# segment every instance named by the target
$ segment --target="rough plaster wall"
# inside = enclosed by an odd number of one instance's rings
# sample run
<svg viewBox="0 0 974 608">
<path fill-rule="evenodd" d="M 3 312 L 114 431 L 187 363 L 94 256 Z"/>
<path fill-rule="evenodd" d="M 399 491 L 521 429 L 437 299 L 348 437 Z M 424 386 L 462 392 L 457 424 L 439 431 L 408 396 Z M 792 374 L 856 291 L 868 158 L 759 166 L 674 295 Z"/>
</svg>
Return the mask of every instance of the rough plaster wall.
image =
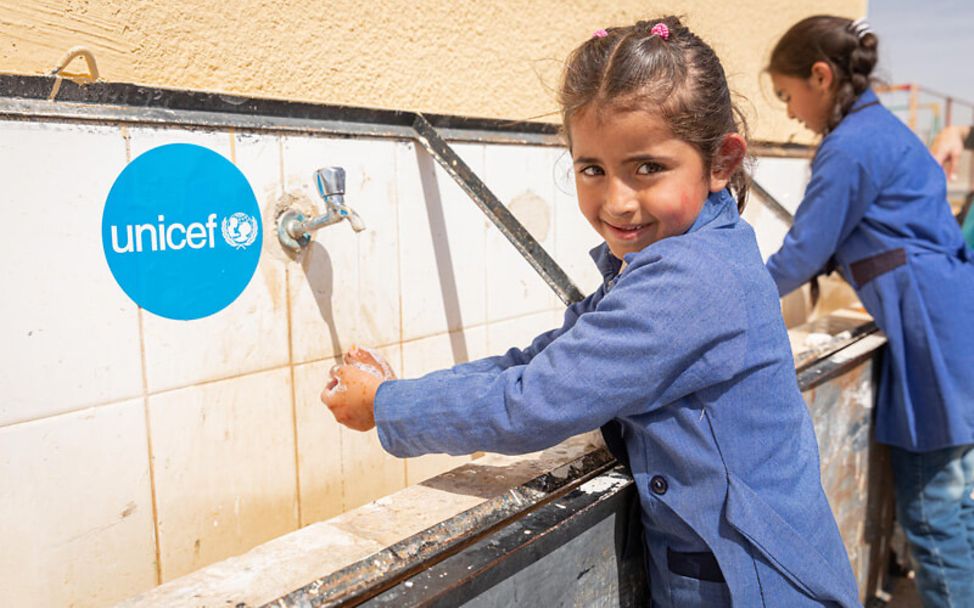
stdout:
<svg viewBox="0 0 974 608">
<path fill-rule="evenodd" d="M 0 73 L 41 74 L 49 72 L 69 47 L 83 43 L 95 53 L 104 80 L 297 100 L 499 118 L 558 120 L 553 92 L 564 56 L 600 26 L 623 25 L 663 11 L 686 15 L 688 24 L 715 47 L 736 90 L 750 101 L 745 105 L 756 138 L 785 141 L 800 129 L 789 124 L 781 108 L 761 86 L 760 71 L 776 38 L 794 21 L 814 13 L 833 13 L 856 17 L 865 14 L 866 0 L 742 0 L 734 3 L 697 0 L 607 2 L 548 0 L 525 2 L 449 2 L 442 0 L 386 0 L 367 4 L 346 0 L 289 3 L 267 0 L 235 0 L 229 1 L 169 0 L 164 2 L 95 0 L 0 0 Z"/>
</svg>

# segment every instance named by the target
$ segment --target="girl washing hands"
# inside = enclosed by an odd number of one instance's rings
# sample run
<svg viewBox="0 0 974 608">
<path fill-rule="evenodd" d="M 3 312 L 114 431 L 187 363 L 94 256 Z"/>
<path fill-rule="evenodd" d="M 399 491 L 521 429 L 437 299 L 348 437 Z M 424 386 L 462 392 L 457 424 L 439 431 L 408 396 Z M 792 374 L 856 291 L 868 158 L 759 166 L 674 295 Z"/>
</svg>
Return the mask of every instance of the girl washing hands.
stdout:
<svg viewBox="0 0 974 608">
<path fill-rule="evenodd" d="M 820 482 L 818 450 L 809 415 L 801 397 L 775 287 L 762 264 L 753 231 L 738 215 L 747 193 L 742 165 L 746 150 L 722 67 L 712 49 L 673 16 L 597 31 L 568 57 L 560 92 L 564 128 L 573 161 L 580 211 L 606 242 L 591 252 L 605 279 L 599 290 L 567 309 L 562 327 L 538 336 L 530 346 L 409 380 L 386 379 L 375 356 L 356 349 L 335 370 L 321 398 L 340 422 L 360 431 L 376 427 L 384 449 L 401 458 L 434 452 L 465 454 L 475 451 L 523 453 L 550 447 L 569 437 L 611 423 L 620 431 L 640 500 L 650 591 L 654 606 L 859 606 L 858 595 L 849 562 Z"/>
<path fill-rule="evenodd" d="M 869 86 L 878 54 L 878 39 L 865 23 L 834 16 L 815 16 L 795 24 L 774 47 L 768 69 L 778 96 L 787 104 L 789 116 L 824 136 L 813 161 L 810 182 L 780 251 L 769 258 L 767 266 L 782 296 L 803 284 L 828 266 L 836 267 L 853 288 L 889 342 L 881 367 L 876 407 L 875 439 L 890 447 L 899 522 L 907 535 L 917 566 L 917 585 L 926 607 L 974 607 L 974 350 L 970 338 L 974 322 L 974 254 L 967 245 L 947 203 L 945 174 L 917 136 L 882 104 Z"/>
</svg>

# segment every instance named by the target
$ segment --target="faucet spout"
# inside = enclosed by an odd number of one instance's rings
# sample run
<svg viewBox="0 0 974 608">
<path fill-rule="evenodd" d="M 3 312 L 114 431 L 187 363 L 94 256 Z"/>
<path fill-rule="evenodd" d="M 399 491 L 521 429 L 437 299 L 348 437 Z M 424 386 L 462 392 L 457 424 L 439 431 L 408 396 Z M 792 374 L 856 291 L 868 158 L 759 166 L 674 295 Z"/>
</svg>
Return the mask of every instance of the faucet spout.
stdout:
<svg viewBox="0 0 974 608">
<path fill-rule="evenodd" d="M 365 225 L 358 213 L 346 206 L 342 200 L 344 196 L 334 197 L 339 200 L 334 200 L 334 213 L 338 218 L 337 222 L 343 219 L 347 219 L 351 225 L 352 229 L 356 232 L 361 232 L 365 230 Z"/>
<path fill-rule="evenodd" d="M 278 235 L 282 245 L 297 252 L 310 242 L 312 233 L 320 228 L 334 224 L 347 219 L 355 232 L 362 232 L 366 227 L 360 216 L 346 205 L 344 200 L 345 186 L 345 170 L 341 167 L 326 167 L 317 170 L 314 174 L 314 180 L 317 191 L 325 203 L 325 213 L 317 217 L 309 218 L 291 208 L 279 217 L 278 224 Z"/>
<path fill-rule="evenodd" d="M 352 229 L 356 232 L 363 232 L 366 228 L 364 223 L 358 214 L 354 211 L 349 209 L 349 214 L 348 219 L 351 225 Z"/>
</svg>

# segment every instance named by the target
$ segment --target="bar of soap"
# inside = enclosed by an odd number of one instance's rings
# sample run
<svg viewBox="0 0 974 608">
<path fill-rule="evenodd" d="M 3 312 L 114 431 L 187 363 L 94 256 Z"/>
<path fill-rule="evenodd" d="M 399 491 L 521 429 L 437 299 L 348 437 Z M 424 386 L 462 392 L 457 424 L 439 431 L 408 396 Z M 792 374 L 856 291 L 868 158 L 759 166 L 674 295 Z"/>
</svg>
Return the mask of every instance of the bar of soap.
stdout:
<svg viewBox="0 0 974 608">
<path fill-rule="evenodd" d="M 820 347 L 832 341 L 833 336 L 825 333 L 816 332 L 808 335 L 805 339 L 805 344 L 808 348 L 813 349 Z"/>
</svg>

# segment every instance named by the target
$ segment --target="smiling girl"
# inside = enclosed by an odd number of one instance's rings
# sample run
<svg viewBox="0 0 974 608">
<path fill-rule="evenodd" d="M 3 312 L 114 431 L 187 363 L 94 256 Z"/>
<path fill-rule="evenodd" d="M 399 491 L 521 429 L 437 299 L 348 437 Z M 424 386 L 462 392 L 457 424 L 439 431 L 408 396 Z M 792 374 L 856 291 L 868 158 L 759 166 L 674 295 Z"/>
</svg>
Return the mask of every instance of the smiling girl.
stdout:
<svg viewBox="0 0 974 608">
<path fill-rule="evenodd" d="M 375 357 L 355 350 L 333 374 L 321 398 L 340 422 L 363 431 L 376 426 L 383 447 L 400 458 L 434 452 L 465 454 L 476 450 L 522 454 L 549 447 L 573 435 L 603 427 L 619 441 L 620 459 L 628 462 L 638 491 L 653 606 L 859 606 L 855 580 L 820 481 L 818 450 L 811 422 L 797 385 L 794 366 L 775 288 L 761 261 L 753 231 L 738 215 L 746 194 L 742 162 L 746 150 L 722 67 L 712 49 L 673 16 L 595 32 L 568 57 L 560 93 L 565 133 L 573 160 L 580 211 L 606 242 L 591 252 L 605 280 L 596 292 L 567 309 L 563 326 L 537 337 L 530 346 L 410 380 L 383 379 Z"/>
</svg>

